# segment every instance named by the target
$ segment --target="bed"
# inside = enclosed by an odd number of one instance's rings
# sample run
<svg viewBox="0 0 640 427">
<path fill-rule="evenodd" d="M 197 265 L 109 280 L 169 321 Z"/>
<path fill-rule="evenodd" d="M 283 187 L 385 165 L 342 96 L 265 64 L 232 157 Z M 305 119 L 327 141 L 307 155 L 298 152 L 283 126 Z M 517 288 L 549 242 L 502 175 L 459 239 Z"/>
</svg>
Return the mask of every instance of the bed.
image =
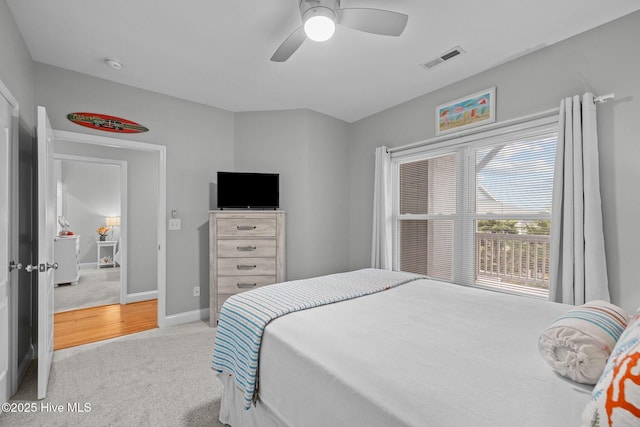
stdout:
<svg viewBox="0 0 640 427">
<path fill-rule="evenodd" d="M 538 351 L 537 344 L 540 333 L 559 316 L 568 311 L 571 306 L 446 283 L 426 278 L 415 278 L 385 290 L 360 297 L 293 312 L 270 321 L 264 329 L 259 353 L 257 401 L 246 409 L 244 392 L 235 382 L 235 377 L 222 369 L 218 375 L 224 386 L 219 420 L 234 427 L 303 426 L 570 426 L 580 425 L 581 415 L 589 400 L 592 387 L 575 383 L 557 375 L 545 364 Z"/>
</svg>

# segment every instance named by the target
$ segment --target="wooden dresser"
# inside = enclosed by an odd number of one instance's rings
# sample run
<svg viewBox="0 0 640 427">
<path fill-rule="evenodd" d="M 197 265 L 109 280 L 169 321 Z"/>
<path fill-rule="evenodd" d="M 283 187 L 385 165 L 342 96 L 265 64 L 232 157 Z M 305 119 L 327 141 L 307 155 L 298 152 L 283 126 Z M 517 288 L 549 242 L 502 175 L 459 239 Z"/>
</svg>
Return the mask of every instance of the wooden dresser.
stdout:
<svg viewBox="0 0 640 427">
<path fill-rule="evenodd" d="M 209 212 L 210 282 L 210 323 L 212 327 L 217 324 L 218 314 L 225 300 L 230 296 L 251 289 L 285 280 L 285 211 L 258 211 L 216 210 Z"/>
</svg>

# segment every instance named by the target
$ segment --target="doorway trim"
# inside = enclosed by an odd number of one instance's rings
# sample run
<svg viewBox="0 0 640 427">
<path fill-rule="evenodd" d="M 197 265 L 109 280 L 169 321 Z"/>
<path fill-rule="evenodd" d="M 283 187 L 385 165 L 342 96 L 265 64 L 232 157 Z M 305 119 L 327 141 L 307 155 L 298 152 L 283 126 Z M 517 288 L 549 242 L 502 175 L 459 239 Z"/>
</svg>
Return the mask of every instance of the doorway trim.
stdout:
<svg viewBox="0 0 640 427">
<path fill-rule="evenodd" d="M 9 231 L 7 246 L 9 260 L 19 261 L 19 229 L 18 225 L 19 213 L 18 185 L 19 143 L 19 103 L 5 84 L 0 79 L 0 96 L 4 97 L 11 108 L 11 125 L 8 150 L 9 154 L 8 163 L 8 198 L 9 204 L 7 208 Z M 7 341 L 8 345 L 7 388 L 8 397 L 12 396 L 17 392 L 18 382 L 18 294 L 19 279 L 15 273 L 13 281 L 11 271 L 7 276 L 7 299 L 8 305 L 7 309 L 8 333 Z M 9 266 L 2 266 L 3 269 Z"/>
<path fill-rule="evenodd" d="M 158 154 L 158 191 L 157 214 L 157 240 L 158 246 L 157 261 L 158 318 L 157 321 L 159 328 L 166 326 L 166 232 L 165 228 L 166 218 L 166 146 L 148 143 L 74 132 L 54 130 L 55 139 L 78 143 L 82 143 L 156 153 Z"/>
<path fill-rule="evenodd" d="M 120 280 L 121 284 L 120 295 L 120 304 L 126 304 L 128 293 L 127 282 L 128 248 L 127 232 L 128 228 L 127 205 L 127 191 L 128 187 L 127 178 L 127 161 L 104 158 L 73 155 L 68 154 L 54 153 L 54 160 L 74 161 L 79 162 L 118 166 L 120 173 L 120 215 L 121 219 L 120 232 L 120 248 L 121 252 L 120 273 Z"/>
</svg>

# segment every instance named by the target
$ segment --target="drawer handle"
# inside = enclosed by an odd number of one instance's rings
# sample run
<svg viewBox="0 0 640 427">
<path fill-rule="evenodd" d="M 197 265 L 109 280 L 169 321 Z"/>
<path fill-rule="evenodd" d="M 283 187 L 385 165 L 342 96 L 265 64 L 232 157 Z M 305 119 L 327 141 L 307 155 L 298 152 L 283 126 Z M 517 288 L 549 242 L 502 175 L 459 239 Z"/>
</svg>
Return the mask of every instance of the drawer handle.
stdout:
<svg viewBox="0 0 640 427">
<path fill-rule="evenodd" d="M 238 246 L 237 249 L 237 251 L 241 251 L 246 252 L 254 251 L 258 248 L 255 246 Z"/>
<path fill-rule="evenodd" d="M 254 230 L 258 227 L 254 226 L 236 226 L 237 230 L 242 231 Z"/>
<path fill-rule="evenodd" d="M 253 288 L 257 286 L 257 283 L 237 283 L 237 287 L 243 289 L 249 288 Z"/>
<path fill-rule="evenodd" d="M 240 270 L 251 270 L 256 268 L 258 266 L 256 265 L 237 265 L 237 269 Z"/>
</svg>

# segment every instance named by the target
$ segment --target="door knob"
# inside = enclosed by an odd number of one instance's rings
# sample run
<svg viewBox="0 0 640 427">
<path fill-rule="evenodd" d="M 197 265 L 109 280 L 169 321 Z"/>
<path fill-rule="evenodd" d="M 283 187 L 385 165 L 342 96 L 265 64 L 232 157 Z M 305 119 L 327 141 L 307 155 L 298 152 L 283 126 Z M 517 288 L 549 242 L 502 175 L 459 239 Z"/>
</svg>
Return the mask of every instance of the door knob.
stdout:
<svg viewBox="0 0 640 427">
<path fill-rule="evenodd" d="M 43 272 L 53 268 L 55 270 L 59 269 L 58 268 L 58 263 L 52 263 L 54 264 L 47 263 L 45 264 L 40 264 L 40 266 L 36 265 L 27 265 L 24 270 L 30 273 L 34 271 L 39 271 Z"/>
<path fill-rule="evenodd" d="M 9 264 L 9 270 L 10 272 L 14 270 L 15 269 L 19 270 L 23 268 L 22 263 L 17 263 L 17 264 L 13 261 L 12 260 Z"/>
</svg>

